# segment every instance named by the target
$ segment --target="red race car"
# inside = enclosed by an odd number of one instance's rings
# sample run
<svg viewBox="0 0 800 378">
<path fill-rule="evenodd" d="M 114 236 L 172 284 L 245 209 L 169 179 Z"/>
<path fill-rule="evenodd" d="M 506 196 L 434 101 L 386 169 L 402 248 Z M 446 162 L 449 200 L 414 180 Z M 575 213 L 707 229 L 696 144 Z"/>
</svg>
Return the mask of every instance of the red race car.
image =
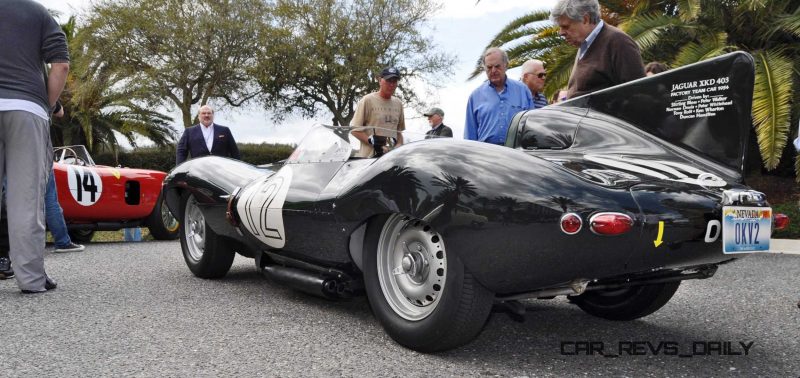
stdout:
<svg viewBox="0 0 800 378">
<path fill-rule="evenodd" d="M 167 173 L 152 170 L 114 167 L 96 165 L 83 145 L 54 148 L 54 171 L 59 201 L 64 213 L 70 236 L 74 241 L 83 243 L 91 241 L 95 231 L 112 231 L 132 227 L 148 227 L 153 238 L 161 240 L 169 240 L 178 238 L 179 224 L 164 204 L 161 194 L 162 182 Z"/>
</svg>

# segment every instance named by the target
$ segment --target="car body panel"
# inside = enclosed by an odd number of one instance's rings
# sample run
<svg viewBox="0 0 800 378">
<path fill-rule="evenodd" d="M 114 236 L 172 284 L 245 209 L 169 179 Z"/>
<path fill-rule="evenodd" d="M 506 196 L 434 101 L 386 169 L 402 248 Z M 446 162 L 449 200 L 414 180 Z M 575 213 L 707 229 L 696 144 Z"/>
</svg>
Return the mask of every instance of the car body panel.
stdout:
<svg viewBox="0 0 800 378">
<path fill-rule="evenodd" d="M 133 220 L 147 217 L 152 211 L 159 197 L 163 180 L 167 173 L 151 170 L 97 166 L 76 166 L 68 164 L 54 163 L 54 171 L 59 200 L 65 216 L 69 223 L 82 223 L 98 221 L 119 220 Z M 92 186 L 97 186 L 100 190 L 91 190 Z"/>
<path fill-rule="evenodd" d="M 408 143 L 377 158 L 354 158 L 348 142 L 349 128 L 323 127 L 313 129 L 287 161 L 263 169 L 221 158 L 201 158 L 183 164 L 171 172 L 165 182 L 170 209 L 179 209 L 179 192 L 195 192 L 215 233 L 241 241 L 258 251 L 360 274 L 357 246 L 363 242 L 365 224 L 380 216 L 399 213 L 425 221 L 444 238 L 448 253 L 456 254 L 477 281 L 494 293 L 507 295 L 563 286 L 578 279 L 592 282 L 638 276 L 669 269 L 684 270 L 731 261 L 732 256 L 723 254 L 720 239 L 705 241 L 710 224 L 722 218 L 723 190 L 749 190 L 741 183 L 752 96 L 753 59 L 745 53 L 733 53 L 652 78 L 643 79 L 541 109 L 518 114 L 510 126 L 507 146 L 452 139 L 431 139 Z M 684 89 L 700 89 L 692 84 L 713 77 L 713 82 L 739 83 L 712 93 L 728 96 L 714 115 L 699 116 L 679 118 L 676 102 L 689 101 Z M 601 211 L 628 215 L 634 223 L 630 232 L 615 236 L 597 235 L 589 229 L 588 219 Z M 560 218 L 567 213 L 579 214 L 585 225 L 573 236 L 560 231 Z M 235 222 L 224 221 L 225 209 L 230 200 Z M 750 206 L 769 206 L 763 199 Z M 480 220 L 480 227 L 465 219 Z"/>
</svg>

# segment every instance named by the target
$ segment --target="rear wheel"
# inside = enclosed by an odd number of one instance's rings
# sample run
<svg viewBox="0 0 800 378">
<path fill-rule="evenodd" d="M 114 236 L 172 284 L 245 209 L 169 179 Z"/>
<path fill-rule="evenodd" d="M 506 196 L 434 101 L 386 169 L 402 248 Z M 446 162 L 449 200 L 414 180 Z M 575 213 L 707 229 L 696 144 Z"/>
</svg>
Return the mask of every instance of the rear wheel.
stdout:
<svg viewBox="0 0 800 378">
<path fill-rule="evenodd" d="M 183 222 L 180 222 L 180 238 L 183 255 L 188 267 L 195 276 L 203 278 L 220 278 L 226 275 L 234 261 L 235 253 L 230 246 L 209 227 L 195 197 L 187 193 L 182 196 Z"/>
<path fill-rule="evenodd" d="M 363 260 L 365 286 L 372 310 L 387 333 L 399 344 L 421 352 L 432 352 L 450 349 L 467 343 L 476 337 L 482 329 L 489 315 L 494 295 L 478 283 L 455 254 L 447 253 L 442 236 L 422 221 L 398 214 L 372 221 L 369 226 Z"/>
<path fill-rule="evenodd" d="M 579 296 L 572 297 L 572 302 L 578 305 L 581 309 L 590 314 L 602 318 L 621 321 L 632 320 L 651 314 L 665 305 L 672 297 L 680 285 L 680 281 L 665 283 L 634 286 L 623 288 L 588 291 Z"/>
<path fill-rule="evenodd" d="M 165 200 L 162 195 L 160 196 L 147 220 L 147 226 L 152 236 L 157 240 L 173 240 L 179 237 L 180 224 L 172 214 L 166 205 Z"/>
<path fill-rule="evenodd" d="M 92 230 L 77 230 L 69 230 L 68 233 L 70 238 L 73 242 L 82 243 L 90 243 L 96 231 Z"/>
</svg>

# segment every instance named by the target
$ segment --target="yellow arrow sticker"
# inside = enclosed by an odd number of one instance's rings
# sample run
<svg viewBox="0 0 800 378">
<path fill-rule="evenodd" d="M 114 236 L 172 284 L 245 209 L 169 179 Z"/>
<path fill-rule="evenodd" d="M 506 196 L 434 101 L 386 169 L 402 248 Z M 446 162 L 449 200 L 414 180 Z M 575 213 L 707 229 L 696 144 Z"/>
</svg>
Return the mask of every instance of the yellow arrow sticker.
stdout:
<svg viewBox="0 0 800 378">
<path fill-rule="evenodd" d="M 662 240 L 664 231 L 664 221 L 659 221 L 659 224 L 658 235 L 655 241 L 654 239 L 654 244 L 656 248 L 660 246 L 663 242 Z"/>
</svg>

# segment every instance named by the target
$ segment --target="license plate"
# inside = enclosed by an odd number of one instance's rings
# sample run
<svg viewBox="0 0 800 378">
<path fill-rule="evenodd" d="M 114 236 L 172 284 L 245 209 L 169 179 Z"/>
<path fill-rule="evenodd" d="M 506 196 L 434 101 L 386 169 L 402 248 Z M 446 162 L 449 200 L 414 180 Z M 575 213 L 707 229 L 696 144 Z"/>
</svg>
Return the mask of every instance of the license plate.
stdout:
<svg viewBox="0 0 800 378">
<path fill-rule="evenodd" d="M 723 224 L 722 228 L 723 244 L 723 252 L 726 254 L 760 252 L 765 252 L 769 251 L 769 247 L 771 234 L 772 208 L 756 207 L 723 206 Z"/>
</svg>

